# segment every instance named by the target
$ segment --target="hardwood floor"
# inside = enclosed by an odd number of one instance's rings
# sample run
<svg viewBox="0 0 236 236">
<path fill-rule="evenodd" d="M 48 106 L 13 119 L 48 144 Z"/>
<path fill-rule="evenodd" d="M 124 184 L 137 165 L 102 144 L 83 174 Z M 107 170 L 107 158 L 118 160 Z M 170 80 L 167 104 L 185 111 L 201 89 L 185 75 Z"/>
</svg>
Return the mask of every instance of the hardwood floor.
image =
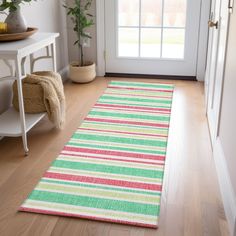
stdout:
<svg viewBox="0 0 236 236">
<path fill-rule="evenodd" d="M 23 149 L 21 143 L 21 138 L 5 138 L 0 141 L 0 236 L 47 236 L 51 235 L 56 236 L 162 236 L 212 236 L 229 235 L 218 184 L 214 162 L 211 151 L 211 147 L 204 107 L 203 84 L 198 82 L 143 79 L 119 79 L 123 80 L 173 83 L 176 85 L 174 96 L 166 166 L 162 198 L 159 230 L 148 229 L 123 225 L 78 219 L 17 212 L 18 208 L 32 190 L 51 163 L 57 156 L 70 137 L 83 120 L 97 99 L 102 94 L 111 78 L 97 78 L 93 83 L 81 85 L 68 82 L 64 85 L 67 101 L 67 121 L 65 127 L 62 131 L 56 131 L 45 117 L 28 135 L 30 154 L 26 159 L 23 155 Z"/>
</svg>

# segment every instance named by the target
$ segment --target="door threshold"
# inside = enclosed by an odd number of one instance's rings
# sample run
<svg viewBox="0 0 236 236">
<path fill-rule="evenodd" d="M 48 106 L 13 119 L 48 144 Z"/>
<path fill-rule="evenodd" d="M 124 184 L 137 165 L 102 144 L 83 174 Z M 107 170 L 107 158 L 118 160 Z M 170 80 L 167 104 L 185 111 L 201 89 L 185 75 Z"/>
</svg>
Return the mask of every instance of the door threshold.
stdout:
<svg viewBox="0 0 236 236">
<path fill-rule="evenodd" d="M 197 81 L 196 76 L 184 76 L 166 75 L 154 75 L 142 74 L 138 74 L 120 73 L 113 73 L 107 72 L 105 75 L 105 77 L 118 77 L 125 78 L 123 77 L 132 78 L 139 78 L 156 79 L 174 80 L 184 80 L 193 81 Z"/>
</svg>

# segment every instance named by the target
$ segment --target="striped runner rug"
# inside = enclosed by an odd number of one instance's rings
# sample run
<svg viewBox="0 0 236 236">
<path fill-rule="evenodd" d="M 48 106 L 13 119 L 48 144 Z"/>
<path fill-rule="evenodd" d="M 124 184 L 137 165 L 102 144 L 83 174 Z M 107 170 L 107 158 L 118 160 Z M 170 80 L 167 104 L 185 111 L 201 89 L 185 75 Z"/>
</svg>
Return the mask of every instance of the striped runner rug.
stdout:
<svg viewBox="0 0 236 236">
<path fill-rule="evenodd" d="M 19 211 L 83 218 L 134 225 L 153 228 L 157 228 L 160 209 L 160 204 L 168 135 L 173 89 L 174 85 L 136 82 L 122 82 L 112 81 L 83 122 L 46 173 L 21 207 Z"/>
</svg>

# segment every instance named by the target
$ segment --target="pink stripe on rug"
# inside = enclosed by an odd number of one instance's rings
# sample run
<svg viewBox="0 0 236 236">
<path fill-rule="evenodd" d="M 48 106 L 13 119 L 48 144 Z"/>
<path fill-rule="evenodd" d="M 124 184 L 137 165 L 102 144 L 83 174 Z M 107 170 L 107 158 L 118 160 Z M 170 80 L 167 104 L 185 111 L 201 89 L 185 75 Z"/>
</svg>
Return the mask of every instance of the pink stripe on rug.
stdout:
<svg viewBox="0 0 236 236">
<path fill-rule="evenodd" d="M 79 130 L 95 131 L 99 131 L 105 133 L 113 133 L 126 134 L 140 136 L 155 137 L 167 137 L 167 135 L 147 134 L 131 132 L 127 132 L 115 131 L 104 130 L 94 129 L 79 128 Z"/>
<path fill-rule="evenodd" d="M 134 109 L 130 107 L 131 108 L 112 108 L 113 111 L 122 111 L 137 112 L 142 112 L 144 114 L 160 114 L 158 115 L 164 114 L 162 115 L 168 114 L 169 116 L 169 113 L 161 111 L 150 111 L 144 110 Z M 105 110 L 110 111 L 110 108 L 104 107 L 100 107 L 97 109 L 101 109 Z"/>
<path fill-rule="evenodd" d="M 140 106 L 126 105 L 119 105 L 107 104 L 103 104 L 98 102 L 98 103 L 93 106 L 96 107 L 103 107 L 118 108 L 129 108 L 136 109 L 144 111 L 146 110 L 149 111 L 161 111 L 165 112 L 163 111 L 170 113 L 171 111 L 171 109 L 167 108 L 158 108 L 144 107 Z"/>
<path fill-rule="evenodd" d="M 162 166 L 164 165 L 164 161 L 156 162 L 158 163 L 154 162 L 149 162 L 141 161 L 133 160 L 129 160 L 125 159 L 127 160 L 116 158 L 106 158 L 91 156 L 86 156 L 77 154 L 73 154 L 69 153 L 70 154 L 63 152 L 61 152 L 62 155 L 70 157 L 71 156 L 76 157 L 89 158 L 93 159 L 110 160 L 118 161 L 127 162 L 136 163 L 145 164 L 149 164 L 153 165 Z"/>
<path fill-rule="evenodd" d="M 111 151 L 94 149 L 77 147 L 73 147 L 65 146 L 63 149 L 63 150 L 75 152 L 88 153 L 99 154 L 108 155 L 119 156 L 126 157 L 130 157 L 140 159 L 160 160 L 164 161 L 165 160 L 165 156 L 158 155 L 144 154 L 137 153 L 133 153 L 118 151 Z"/>
<path fill-rule="evenodd" d="M 149 95 L 150 96 L 146 95 L 144 96 L 148 98 L 152 98 L 167 99 L 171 99 L 171 97 L 167 96 L 159 96 L 157 95 L 155 96 L 151 95 L 153 96 Z M 122 96 L 133 97 L 143 97 L 143 95 L 133 94 L 124 94 L 120 93 L 118 94 Z M 106 92 L 105 94 L 108 95 L 106 94 L 111 95 L 115 95 L 115 93 Z"/>
<path fill-rule="evenodd" d="M 85 121 L 102 122 L 112 123 L 119 124 L 127 124 L 134 125 L 145 126 L 156 127 L 165 128 L 169 128 L 169 125 L 167 124 L 150 123 L 144 122 L 138 122 L 123 120 L 113 120 L 109 119 L 93 118 L 88 117 L 84 119 L 86 120 Z"/>
<path fill-rule="evenodd" d="M 67 180 L 80 182 L 87 183 L 103 184 L 107 185 L 123 187 L 135 189 L 143 189 L 156 191 L 160 191 L 162 190 L 162 186 L 158 184 L 148 184 L 144 183 L 134 182 L 119 180 L 108 179 L 91 177 L 87 176 L 70 175 L 64 174 L 54 173 L 47 171 L 43 177 L 48 178 L 54 179 Z"/>
<path fill-rule="evenodd" d="M 149 91 L 162 92 L 166 92 L 170 93 L 174 92 L 171 90 L 167 90 L 153 89 L 141 88 L 143 89 L 139 88 L 141 89 L 137 88 L 127 87 L 120 87 L 112 86 L 108 86 L 108 88 L 120 89 L 131 90 L 142 90 Z"/>
</svg>

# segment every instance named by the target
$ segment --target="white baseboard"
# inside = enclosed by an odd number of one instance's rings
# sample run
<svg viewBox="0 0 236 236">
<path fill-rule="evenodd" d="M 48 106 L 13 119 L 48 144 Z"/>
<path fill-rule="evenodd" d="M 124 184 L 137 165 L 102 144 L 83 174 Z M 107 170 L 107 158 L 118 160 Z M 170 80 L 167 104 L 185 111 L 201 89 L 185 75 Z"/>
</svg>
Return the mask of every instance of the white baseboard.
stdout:
<svg viewBox="0 0 236 236">
<path fill-rule="evenodd" d="M 236 206 L 236 198 L 232 185 L 226 161 L 226 157 L 225 157 L 222 145 L 219 138 L 218 137 L 213 147 L 213 151 L 215 162 L 220 188 L 221 193 L 226 216 L 229 225 L 230 235 L 235 236 L 236 236 Z"/>
<path fill-rule="evenodd" d="M 68 78 L 69 66 L 64 67 L 61 71 L 60 69 L 59 73 L 61 76 L 64 83 Z"/>
</svg>

